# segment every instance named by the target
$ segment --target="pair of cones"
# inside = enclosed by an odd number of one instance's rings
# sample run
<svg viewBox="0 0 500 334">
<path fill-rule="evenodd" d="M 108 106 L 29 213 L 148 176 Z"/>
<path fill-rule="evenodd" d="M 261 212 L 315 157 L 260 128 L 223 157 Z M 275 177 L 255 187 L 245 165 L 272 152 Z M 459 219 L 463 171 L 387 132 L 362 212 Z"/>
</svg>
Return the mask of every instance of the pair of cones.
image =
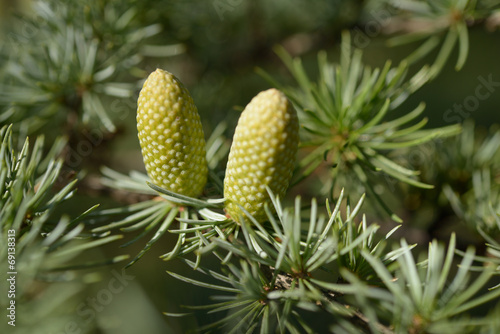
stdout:
<svg viewBox="0 0 500 334">
<path fill-rule="evenodd" d="M 288 187 L 294 168 L 299 139 L 298 131 L 299 127 L 296 111 L 283 93 L 275 89 L 270 89 L 257 94 L 245 108 L 238 121 L 229 155 L 224 183 L 225 211 L 233 219 L 239 222 L 245 217 L 242 207 L 260 222 L 266 219 L 264 204 L 270 202 L 266 187 L 269 187 L 274 194 L 283 197 Z M 208 169 L 206 160 L 205 141 L 200 117 L 193 100 L 188 91 L 176 77 L 167 71 L 158 69 L 149 75 L 143 86 L 138 99 L 137 120 L 138 134 L 144 162 L 149 176 L 155 184 L 168 190 L 191 197 L 198 197 L 202 192 L 207 180 Z"/>
</svg>

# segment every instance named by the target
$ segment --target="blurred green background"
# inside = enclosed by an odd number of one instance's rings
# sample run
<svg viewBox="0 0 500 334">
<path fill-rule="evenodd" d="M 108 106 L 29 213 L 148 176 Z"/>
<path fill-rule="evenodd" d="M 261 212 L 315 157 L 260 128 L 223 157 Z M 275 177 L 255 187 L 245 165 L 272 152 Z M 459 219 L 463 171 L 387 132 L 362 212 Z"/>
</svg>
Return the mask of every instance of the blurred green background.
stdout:
<svg viewBox="0 0 500 334">
<path fill-rule="evenodd" d="M 136 24 L 145 26 L 160 23 L 162 31 L 149 39 L 148 43 L 158 46 L 175 45 L 174 55 L 166 57 L 147 56 L 140 66 L 144 74 L 159 67 L 174 73 L 188 88 L 197 104 L 207 137 L 218 123 L 225 121 L 228 125 L 227 137 L 231 136 L 241 110 L 259 91 L 269 88 L 270 84 L 255 73 L 255 67 L 261 67 L 283 82 L 294 82 L 272 49 L 274 45 L 281 44 L 294 56 L 300 56 L 313 76 L 316 70 L 316 55 L 319 50 L 326 50 L 331 60 L 338 59 L 340 31 L 344 29 L 363 32 L 363 25 L 374 20 L 374 13 L 367 10 L 364 1 L 342 0 L 283 0 L 267 1 L 229 0 L 143 1 L 123 0 L 123 8 L 137 8 Z M 218 319 L 220 315 L 206 315 L 203 310 L 196 311 L 195 315 L 182 318 L 168 318 L 160 312 L 187 312 L 181 305 L 201 305 L 209 299 L 210 291 L 181 282 L 167 275 L 166 270 L 193 276 L 191 269 L 179 261 L 163 262 L 157 257 L 170 249 L 175 240 L 171 235 L 166 235 L 144 258 L 127 270 L 127 274 L 134 277 L 129 284 L 96 314 L 97 328 L 94 333 L 183 333 Z M 481 101 L 467 117 L 455 113 L 453 118 L 447 117 L 447 111 L 474 94 L 481 79 L 491 77 L 494 82 L 500 83 L 500 33 L 488 31 L 481 25 L 470 29 L 470 53 L 465 67 L 459 72 L 454 70 L 454 59 L 447 64 L 440 76 L 409 98 L 398 112 L 404 113 L 413 109 L 423 100 L 426 104 L 425 114 L 429 119 L 429 128 L 472 119 L 480 126 L 487 127 L 500 121 L 500 87 L 496 87 L 489 98 Z M 143 164 L 135 127 L 135 106 L 141 78 L 136 78 L 134 95 L 129 99 L 123 99 L 123 114 L 115 134 L 111 134 L 86 157 L 79 168 L 86 171 L 86 176 L 79 185 L 79 193 L 71 200 L 72 210 L 79 212 L 98 202 L 104 207 L 111 207 L 134 200 L 112 197 L 96 184 L 100 166 L 104 165 L 125 173 L 134 170 L 145 171 Z M 374 66 L 382 66 L 387 59 L 392 59 L 395 65 L 417 46 L 387 47 L 387 36 L 380 32 L 363 40 L 364 62 Z M 0 0 L 1 33 L 4 37 L 2 47 L 8 48 L 14 12 L 30 16 L 30 1 Z M 125 253 L 136 255 L 144 245 L 140 242 L 126 248 L 118 248 L 117 242 L 95 251 L 88 257 L 101 257 Z M 95 298 L 113 276 L 112 271 L 121 272 L 121 265 L 102 270 L 103 279 L 88 286 L 85 298 Z M 49 125 L 36 132 L 51 135 L 64 135 L 66 130 Z M 412 66 L 416 72 L 423 63 L 431 63 L 437 54 L 433 52 L 423 61 Z M 91 6 L 100 6 L 106 11 L 106 1 L 88 1 Z M 79 318 L 84 322 L 90 317 L 89 313 Z M 154 55 L 156 48 L 150 48 L 148 54 Z M 111 107 L 116 100 L 107 100 Z M 206 258 L 207 265 L 214 259 Z"/>
</svg>

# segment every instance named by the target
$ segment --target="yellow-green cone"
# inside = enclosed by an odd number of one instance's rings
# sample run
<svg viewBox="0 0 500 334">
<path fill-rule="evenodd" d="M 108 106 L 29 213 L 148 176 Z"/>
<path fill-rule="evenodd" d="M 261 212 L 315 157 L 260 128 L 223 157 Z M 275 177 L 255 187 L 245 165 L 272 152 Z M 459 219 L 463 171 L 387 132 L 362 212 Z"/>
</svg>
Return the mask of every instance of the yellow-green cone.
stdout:
<svg viewBox="0 0 500 334">
<path fill-rule="evenodd" d="M 295 109 L 283 93 L 276 89 L 270 89 L 260 93 L 252 99 L 240 116 L 235 132 L 232 145 L 230 150 L 224 183 L 225 211 L 233 220 L 240 221 L 245 215 L 239 206 L 243 207 L 247 211 L 259 222 L 266 220 L 264 208 L 265 203 L 271 203 L 266 187 L 270 188 L 274 194 L 283 198 L 288 187 L 294 168 L 299 139 L 299 125 Z"/>
<path fill-rule="evenodd" d="M 206 183 L 208 170 L 207 166 L 204 135 L 198 111 L 188 91 L 176 77 L 167 71 L 158 69 L 149 75 L 143 86 L 138 98 L 137 121 L 138 134 L 142 153 L 147 172 L 153 183 L 168 190 L 187 196 L 195 197 L 201 194 Z"/>
</svg>

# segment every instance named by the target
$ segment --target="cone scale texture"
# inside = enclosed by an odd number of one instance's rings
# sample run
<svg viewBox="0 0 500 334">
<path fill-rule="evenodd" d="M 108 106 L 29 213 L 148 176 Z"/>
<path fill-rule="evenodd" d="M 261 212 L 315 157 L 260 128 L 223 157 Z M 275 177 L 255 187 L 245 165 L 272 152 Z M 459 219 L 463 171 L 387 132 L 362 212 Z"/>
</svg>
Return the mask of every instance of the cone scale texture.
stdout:
<svg viewBox="0 0 500 334">
<path fill-rule="evenodd" d="M 159 69 L 151 73 L 145 82 L 138 98 L 137 123 L 138 135 L 145 166 L 148 174 L 154 184 L 171 191 L 188 196 L 195 197 L 201 194 L 206 183 L 208 170 L 207 166 L 204 135 L 198 111 L 188 91 L 176 77 L 167 71 Z"/>
<path fill-rule="evenodd" d="M 246 106 L 238 121 L 229 155 L 224 184 L 225 210 L 227 215 L 239 222 L 245 215 L 240 206 L 250 213 L 259 222 L 266 220 L 264 203 L 272 204 L 265 186 L 270 188 L 274 194 L 283 198 L 288 187 L 294 168 L 299 139 L 298 131 L 299 127 L 297 115 L 292 105 L 283 93 L 276 89 L 270 89 L 260 93 Z"/>
</svg>

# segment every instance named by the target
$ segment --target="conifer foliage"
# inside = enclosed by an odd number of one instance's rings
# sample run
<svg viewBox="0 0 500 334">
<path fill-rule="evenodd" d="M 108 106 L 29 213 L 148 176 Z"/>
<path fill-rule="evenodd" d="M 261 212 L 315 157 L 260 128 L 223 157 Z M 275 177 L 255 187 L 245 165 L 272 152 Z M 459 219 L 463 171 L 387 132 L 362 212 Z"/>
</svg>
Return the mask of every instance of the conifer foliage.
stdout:
<svg viewBox="0 0 500 334">
<path fill-rule="evenodd" d="M 500 2 L 494 0 L 328 1 L 173 1 L 32 0 L 12 9 L 8 3 L 9 15 L 1 16 L 0 33 L 0 307 L 7 312 L 0 323 L 1 333 L 133 333 L 142 332 L 263 333 L 500 333 L 500 135 L 498 106 L 490 107 L 500 85 L 496 69 L 485 76 L 469 60 L 479 50 L 471 48 L 475 38 L 499 38 Z M 452 67 L 453 75 L 474 76 L 481 82 L 472 97 L 455 96 L 468 109 L 486 106 L 488 122 L 461 108 L 451 124 L 431 101 L 421 101 L 427 87 L 449 94 L 450 90 L 436 84 Z"/>
</svg>

